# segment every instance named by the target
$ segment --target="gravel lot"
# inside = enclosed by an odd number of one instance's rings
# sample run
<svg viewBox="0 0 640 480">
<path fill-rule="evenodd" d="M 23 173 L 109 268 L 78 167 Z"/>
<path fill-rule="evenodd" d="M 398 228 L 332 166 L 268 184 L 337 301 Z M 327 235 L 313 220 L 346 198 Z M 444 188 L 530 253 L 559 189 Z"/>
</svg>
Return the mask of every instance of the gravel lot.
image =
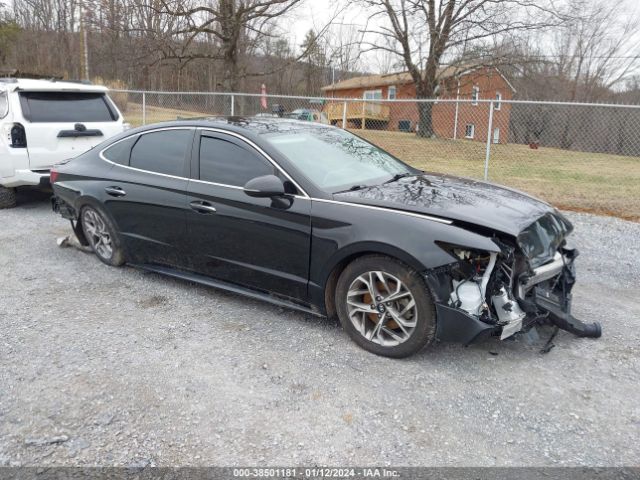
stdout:
<svg viewBox="0 0 640 480">
<path fill-rule="evenodd" d="M 56 238 L 71 232 L 68 223 L 51 213 L 46 194 L 22 191 L 17 209 L 0 211 L 0 465 L 307 465 L 480 466 L 637 465 L 640 457 L 639 346 L 640 224 L 582 214 L 569 214 L 576 227 L 574 243 L 580 247 L 574 314 L 587 321 L 601 321 L 604 333 L 600 340 L 580 339 L 561 331 L 550 354 L 538 353 L 551 330 L 540 330 L 540 337 L 501 342 L 492 339 L 466 348 L 441 343 L 427 352 L 402 361 L 376 357 L 356 347 L 335 323 L 210 289 L 129 268 L 108 268 L 90 254 L 56 246 Z"/>
</svg>

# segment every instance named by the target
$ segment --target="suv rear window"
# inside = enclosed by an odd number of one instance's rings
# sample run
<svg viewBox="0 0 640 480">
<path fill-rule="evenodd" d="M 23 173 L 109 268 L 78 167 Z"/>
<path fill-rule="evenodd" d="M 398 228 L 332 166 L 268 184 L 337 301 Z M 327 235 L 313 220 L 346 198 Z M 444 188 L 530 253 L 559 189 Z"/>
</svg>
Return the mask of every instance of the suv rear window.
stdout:
<svg viewBox="0 0 640 480">
<path fill-rule="evenodd" d="M 30 122 L 109 122 L 118 120 L 118 116 L 104 93 L 96 92 L 20 92 L 20 101 L 24 117 Z"/>
</svg>

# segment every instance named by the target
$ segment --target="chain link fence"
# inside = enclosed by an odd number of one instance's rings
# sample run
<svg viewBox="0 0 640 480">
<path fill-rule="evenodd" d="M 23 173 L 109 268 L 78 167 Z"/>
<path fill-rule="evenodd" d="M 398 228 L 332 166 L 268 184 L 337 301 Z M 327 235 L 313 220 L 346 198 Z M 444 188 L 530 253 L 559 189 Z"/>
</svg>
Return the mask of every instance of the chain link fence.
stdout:
<svg viewBox="0 0 640 480">
<path fill-rule="evenodd" d="M 186 118 L 226 115 L 293 118 L 347 128 L 419 169 L 491 181 L 519 189 L 546 200 L 560 208 L 616 216 L 640 222 L 640 106 L 494 100 L 377 100 L 189 92 L 112 91 L 111 96 L 132 126 Z"/>
</svg>

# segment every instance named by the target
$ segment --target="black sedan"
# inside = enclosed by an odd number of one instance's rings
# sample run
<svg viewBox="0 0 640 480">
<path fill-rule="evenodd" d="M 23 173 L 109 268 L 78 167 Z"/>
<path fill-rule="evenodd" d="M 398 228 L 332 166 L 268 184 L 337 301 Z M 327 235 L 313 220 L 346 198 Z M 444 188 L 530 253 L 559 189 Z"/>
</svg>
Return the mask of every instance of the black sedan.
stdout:
<svg viewBox="0 0 640 480">
<path fill-rule="evenodd" d="M 170 122 L 129 130 L 51 171 L 54 210 L 70 220 L 80 242 L 91 247 L 101 261 L 112 266 L 129 265 L 216 287 L 318 315 L 337 316 L 352 339 L 363 348 L 380 355 L 404 358 L 436 340 L 468 343 L 488 334 L 504 339 L 545 321 L 581 336 L 600 337 L 600 324 L 584 324 L 570 315 L 571 289 L 575 281 L 574 261 L 578 252 L 566 244 L 572 225 L 554 208 L 525 194 L 487 183 L 418 171 L 357 136 L 335 127 L 284 119 L 231 117 Z"/>
</svg>

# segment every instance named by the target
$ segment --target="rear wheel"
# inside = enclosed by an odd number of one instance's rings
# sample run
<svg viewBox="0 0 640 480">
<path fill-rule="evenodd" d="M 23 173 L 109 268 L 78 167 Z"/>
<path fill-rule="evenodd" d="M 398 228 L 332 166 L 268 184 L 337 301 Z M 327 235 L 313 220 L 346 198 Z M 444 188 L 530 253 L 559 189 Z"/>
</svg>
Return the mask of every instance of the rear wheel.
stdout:
<svg viewBox="0 0 640 480">
<path fill-rule="evenodd" d="M 12 208 L 16 206 L 16 192 L 15 188 L 8 188 L 0 185 L 0 209 Z"/>
<path fill-rule="evenodd" d="M 116 234 L 116 230 L 108 217 L 97 209 L 91 206 L 84 206 L 81 211 L 80 219 L 84 235 L 93 251 L 103 263 L 113 266 L 121 266 L 124 262 L 124 256 L 120 241 Z"/>
<path fill-rule="evenodd" d="M 386 256 L 368 256 L 357 259 L 346 267 L 337 282 L 335 304 L 342 326 L 356 343 L 368 351 L 379 355 L 397 358 L 410 356 L 432 342 L 435 336 L 436 325 L 434 304 L 423 280 L 417 272 L 401 262 Z"/>
</svg>

